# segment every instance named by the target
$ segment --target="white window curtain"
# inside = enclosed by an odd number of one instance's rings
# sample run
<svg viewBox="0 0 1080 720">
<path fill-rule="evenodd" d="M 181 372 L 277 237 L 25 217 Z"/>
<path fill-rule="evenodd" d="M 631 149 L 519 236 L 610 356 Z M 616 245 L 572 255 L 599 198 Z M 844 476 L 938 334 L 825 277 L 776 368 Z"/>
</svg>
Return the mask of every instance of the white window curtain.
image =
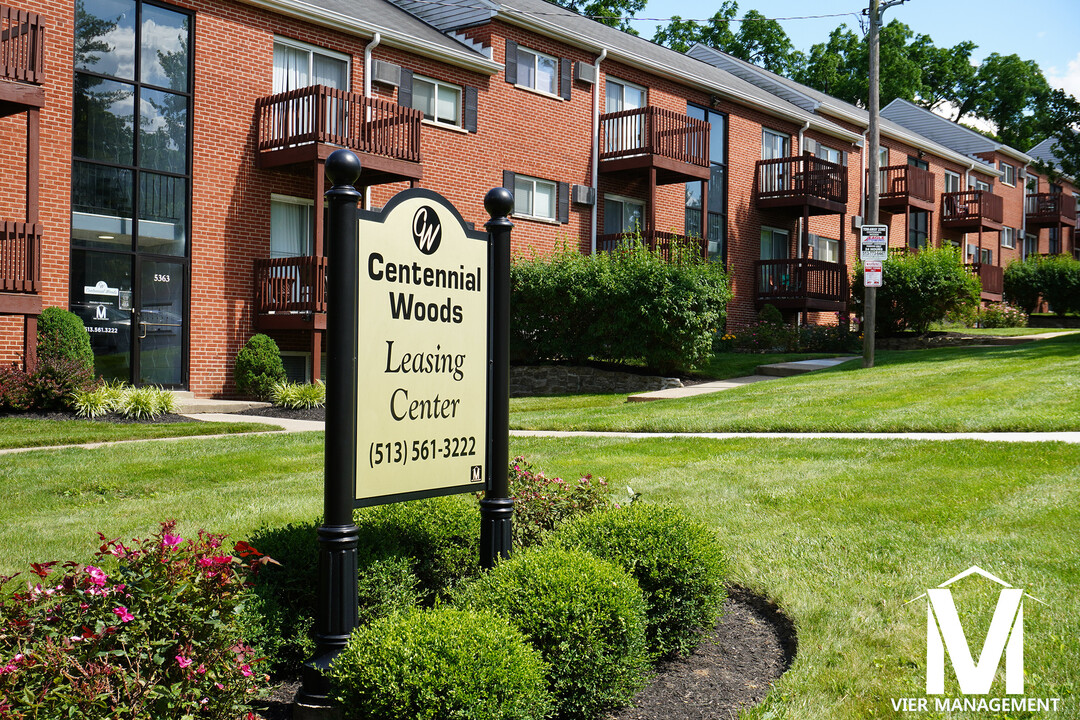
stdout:
<svg viewBox="0 0 1080 720">
<path fill-rule="evenodd" d="M 312 205 L 280 201 L 271 201 L 271 258 L 278 258 L 308 256 L 313 253 L 312 220 Z"/>
<path fill-rule="evenodd" d="M 310 85 L 310 53 L 301 49 L 275 43 L 274 47 L 273 68 L 273 93 L 276 94 Z"/>
</svg>

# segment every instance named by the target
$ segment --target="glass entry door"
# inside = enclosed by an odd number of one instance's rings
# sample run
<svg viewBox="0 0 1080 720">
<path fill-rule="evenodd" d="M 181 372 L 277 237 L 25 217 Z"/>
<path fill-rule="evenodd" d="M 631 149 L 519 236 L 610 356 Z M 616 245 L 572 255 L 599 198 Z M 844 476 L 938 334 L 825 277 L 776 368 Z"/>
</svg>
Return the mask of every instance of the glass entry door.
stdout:
<svg viewBox="0 0 1080 720">
<path fill-rule="evenodd" d="M 186 292 L 186 276 L 184 263 L 139 258 L 139 286 L 136 321 L 134 374 L 136 383 L 142 385 L 181 386 L 184 381 L 184 347 Z"/>
</svg>

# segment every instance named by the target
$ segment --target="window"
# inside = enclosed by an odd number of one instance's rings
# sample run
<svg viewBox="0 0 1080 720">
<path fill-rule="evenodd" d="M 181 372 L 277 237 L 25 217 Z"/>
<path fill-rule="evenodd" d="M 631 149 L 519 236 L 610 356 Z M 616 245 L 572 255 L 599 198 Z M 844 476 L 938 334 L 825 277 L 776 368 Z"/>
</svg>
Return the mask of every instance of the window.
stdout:
<svg viewBox="0 0 1080 720">
<path fill-rule="evenodd" d="M 609 113 L 627 110 L 645 108 L 647 99 L 647 90 L 643 87 L 629 82 L 609 77 L 605 81 L 605 112 Z"/>
<path fill-rule="evenodd" d="M 271 195 L 271 245 L 270 258 L 309 256 L 313 254 L 313 228 L 313 200 Z"/>
<path fill-rule="evenodd" d="M 979 250 L 979 261 L 980 263 L 989 265 L 993 264 L 993 257 L 992 250 L 987 248 L 983 248 Z"/>
<path fill-rule="evenodd" d="M 815 156 L 820 159 L 839 165 L 844 165 L 844 154 L 839 150 L 819 144 L 816 149 Z"/>
<path fill-rule="evenodd" d="M 888 148 L 884 147 L 879 147 L 879 168 L 883 168 L 888 166 L 889 153 Z"/>
<path fill-rule="evenodd" d="M 968 180 L 968 188 L 970 189 L 986 191 L 990 191 L 991 187 L 990 183 L 979 179 L 972 175 L 969 175 Z"/>
<path fill-rule="evenodd" d="M 685 197 L 685 231 L 688 235 L 705 238 L 708 244 L 708 258 L 713 261 L 725 262 L 726 258 L 725 236 L 726 230 L 726 157 L 727 139 L 726 128 L 727 116 L 712 110 L 690 105 L 687 112 L 689 117 L 707 121 L 710 126 L 710 144 L 709 148 L 710 176 L 708 181 L 686 183 Z M 702 207 L 702 191 L 707 192 L 707 208 Z M 703 230 L 703 220 L 706 226 Z"/>
<path fill-rule="evenodd" d="M 1009 227 L 1005 227 L 1001 230 L 1000 237 L 1000 243 L 1003 248 L 1015 249 L 1016 232 L 1017 234 L 1016 228 Z"/>
<path fill-rule="evenodd" d="M 929 170 L 928 162 L 924 160 L 917 157 L 908 156 L 907 161 L 908 166 L 915 167 L 924 170 Z"/>
<path fill-rule="evenodd" d="M 1049 243 L 1048 251 L 1050 255 L 1057 255 L 1062 253 L 1062 248 L 1060 228 L 1058 227 L 1050 227 L 1048 230 L 1048 237 Z"/>
<path fill-rule="evenodd" d="M 823 261 L 835 263 L 839 262 L 839 241 L 812 234 L 809 236 L 810 258 Z"/>
<path fill-rule="evenodd" d="M 925 211 L 913 211 L 909 213 L 908 224 L 908 246 L 913 249 L 922 249 L 928 246 L 928 233 L 929 213 Z"/>
<path fill-rule="evenodd" d="M 559 61 L 555 58 L 537 51 L 518 46 L 516 59 L 517 65 L 517 71 L 516 84 L 553 95 L 559 94 Z"/>
<path fill-rule="evenodd" d="M 604 195 L 604 234 L 610 234 L 638 232 L 644 229 L 644 201 L 612 195 Z"/>
<path fill-rule="evenodd" d="M 787 259 L 789 256 L 789 232 L 786 230 L 768 227 L 762 227 L 760 235 L 760 260 L 770 260 Z"/>
<path fill-rule="evenodd" d="M 946 170 L 944 173 L 944 192 L 948 193 L 961 191 L 963 186 L 962 187 L 961 174 Z"/>
<path fill-rule="evenodd" d="M 790 136 L 762 128 L 762 160 L 775 160 L 790 157 Z M 773 192 L 784 190 L 787 186 L 787 180 L 788 176 L 786 163 L 771 163 L 762 168 L 762 191 Z"/>
<path fill-rule="evenodd" d="M 1029 233 L 1024 236 L 1023 253 L 1023 258 L 1025 259 L 1030 256 L 1034 256 L 1038 254 L 1038 235 Z"/>
<path fill-rule="evenodd" d="M 514 215 L 554 221 L 556 216 L 557 186 L 554 182 L 517 175 L 514 182 L 514 194 L 515 200 Z"/>
<path fill-rule="evenodd" d="M 1003 162 L 999 162 L 999 170 L 1003 173 L 1001 180 L 1003 184 L 1011 187 L 1015 186 L 1016 178 L 1016 170 L 1015 166 Z"/>
<path fill-rule="evenodd" d="M 273 93 L 276 94 L 314 85 L 320 85 L 341 90 L 348 90 L 349 60 L 347 55 L 327 50 L 301 42 L 279 37 L 274 39 L 273 54 Z"/>
<path fill-rule="evenodd" d="M 411 106 L 423 113 L 425 119 L 433 122 L 460 127 L 462 123 L 461 104 L 462 90 L 460 86 L 415 75 L 412 76 L 412 99 Z"/>
<path fill-rule="evenodd" d="M 1035 194 L 1038 192 L 1038 176 L 1029 170 L 1025 184 L 1026 193 Z"/>
</svg>

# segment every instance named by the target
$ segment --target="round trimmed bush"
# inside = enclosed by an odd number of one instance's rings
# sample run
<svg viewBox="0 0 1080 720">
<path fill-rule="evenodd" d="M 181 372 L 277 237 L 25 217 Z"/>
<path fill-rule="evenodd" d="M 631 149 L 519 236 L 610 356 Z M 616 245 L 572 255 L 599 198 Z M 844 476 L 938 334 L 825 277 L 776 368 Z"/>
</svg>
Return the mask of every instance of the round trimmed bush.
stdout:
<svg viewBox="0 0 1080 720">
<path fill-rule="evenodd" d="M 585 720 L 598 717 L 604 710 L 628 703 L 645 684 L 648 661 L 645 639 L 645 608 L 640 589 L 632 577 L 615 565 L 584 552 L 554 547 L 540 547 L 515 554 L 462 590 L 457 599 L 460 606 L 475 609 L 488 609 L 505 617 L 528 638 L 549 666 L 548 681 L 555 703 L 555 716 L 565 720 Z"/>
<path fill-rule="evenodd" d="M 73 362 L 92 371 L 94 366 L 94 355 L 91 345 L 89 335 L 81 319 L 73 313 L 61 307 L 48 307 L 43 310 L 38 319 L 37 328 L 37 354 L 40 362 L 50 362 L 56 360 L 65 360 Z"/>
<path fill-rule="evenodd" d="M 493 614 L 443 608 L 392 615 L 355 630 L 343 652 L 332 663 L 329 674 L 336 698 L 343 705 L 345 718 L 379 718 L 383 720 L 538 720 L 548 717 L 551 701 L 546 685 L 545 666 L 538 652 L 527 644 L 521 633 Z"/>
<path fill-rule="evenodd" d="M 251 395 L 261 399 L 271 398 L 275 384 L 282 382 L 287 378 L 277 344 L 273 339 L 263 334 L 256 334 L 251 337 L 237 355 L 234 372 L 234 379 L 238 391 L 246 395 Z"/>
<path fill-rule="evenodd" d="M 619 565 L 635 577 L 642 591 L 647 610 L 647 638 L 650 651 L 659 656 L 675 653 L 684 654 L 696 647 L 705 632 L 712 629 L 721 614 L 725 598 L 725 558 L 714 533 L 702 523 L 694 520 L 678 509 L 637 502 L 626 508 L 583 516 L 559 528 L 553 537 L 554 542 L 569 548 L 577 548 Z"/>
</svg>

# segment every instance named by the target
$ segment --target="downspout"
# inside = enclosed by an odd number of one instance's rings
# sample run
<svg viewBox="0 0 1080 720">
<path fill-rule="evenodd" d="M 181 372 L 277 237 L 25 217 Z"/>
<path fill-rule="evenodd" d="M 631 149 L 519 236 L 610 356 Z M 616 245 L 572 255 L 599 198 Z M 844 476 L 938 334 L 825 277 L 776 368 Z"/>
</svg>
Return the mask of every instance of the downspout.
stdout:
<svg viewBox="0 0 1080 720">
<path fill-rule="evenodd" d="M 805 250 L 804 245 L 804 230 L 802 217 L 798 218 L 797 244 L 796 248 L 797 252 L 796 258 L 800 258 L 804 257 Z M 798 132 L 798 140 L 799 154 L 804 156 L 804 133 L 809 128 L 810 120 L 807 120 L 803 126 Z"/>
<path fill-rule="evenodd" d="M 593 122 L 591 162 L 591 183 L 594 193 L 591 215 L 590 237 L 591 241 L 591 254 L 595 254 L 597 250 L 597 221 L 599 197 L 598 178 L 599 128 L 600 65 L 607 56 L 607 48 L 602 48 L 598 57 L 594 63 L 594 84 L 592 118 Z"/>
<path fill-rule="evenodd" d="M 965 174 L 965 191 L 971 189 L 973 177 L 972 174 L 976 165 L 972 160 Z M 966 261 L 967 257 L 968 245 L 967 237 L 968 233 L 965 232 L 963 237 L 962 258 Z M 973 262 L 978 260 L 978 257 L 973 257 Z"/>
<path fill-rule="evenodd" d="M 363 97 L 369 100 L 372 96 L 372 55 L 373 51 L 381 42 L 381 34 L 377 31 L 371 40 L 366 46 L 364 52 L 363 85 Z M 365 188 L 363 196 L 364 209 L 369 210 L 372 208 L 370 188 Z M 370 121 L 370 107 L 366 111 Z"/>
</svg>

